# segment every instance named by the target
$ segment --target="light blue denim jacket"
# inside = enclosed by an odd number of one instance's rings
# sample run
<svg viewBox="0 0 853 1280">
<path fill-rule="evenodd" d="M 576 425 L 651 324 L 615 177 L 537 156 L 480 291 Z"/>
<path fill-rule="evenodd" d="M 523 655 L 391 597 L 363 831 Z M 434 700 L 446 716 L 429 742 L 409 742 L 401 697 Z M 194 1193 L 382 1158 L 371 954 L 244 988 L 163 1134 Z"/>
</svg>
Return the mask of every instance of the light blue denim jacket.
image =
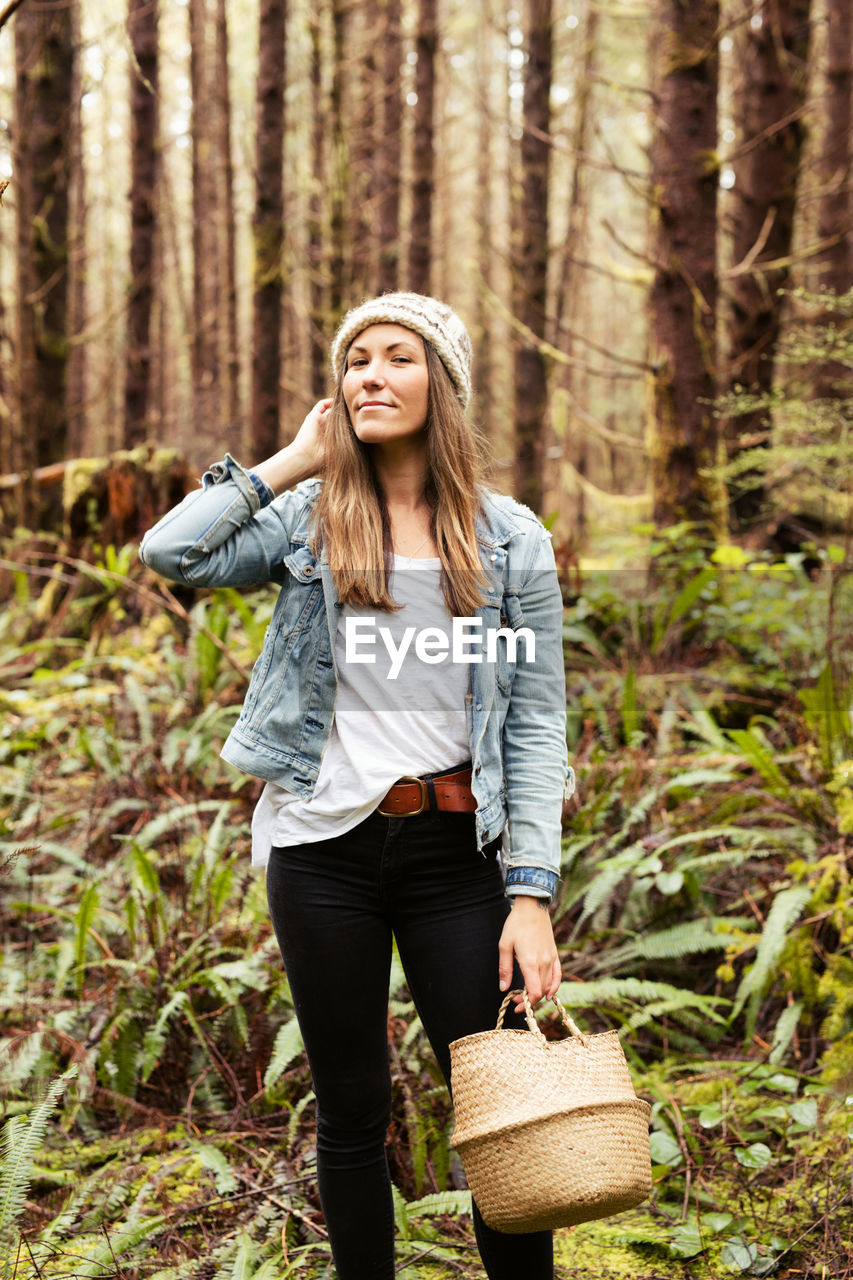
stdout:
<svg viewBox="0 0 853 1280">
<path fill-rule="evenodd" d="M 324 551 L 318 559 L 309 546 L 309 519 L 322 482 L 314 478 L 275 498 L 265 484 L 228 455 L 203 476 L 201 489 L 192 493 L 145 534 L 139 550 L 143 562 L 167 578 L 195 587 L 246 587 L 274 580 L 281 588 L 262 652 L 255 664 L 242 711 L 222 750 L 222 757 L 242 771 L 276 783 L 305 799 L 312 794 L 334 714 L 337 684 L 335 649 L 339 603 Z M 531 629 L 535 637 L 535 660 L 527 662 L 523 638 L 512 663 L 504 639 L 497 643 L 497 662 L 472 662 L 471 753 L 478 848 L 494 840 L 509 826 L 509 841 L 504 839 L 507 893 L 553 896 L 560 864 L 561 801 L 574 790 L 574 775 L 567 763 L 561 597 L 549 534 L 531 511 L 509 498 L 484 491 L 477 531 L 481 559 L 488 577 L 487 601 L 478 609 L 483 633 L 505 627 Z"/>
</svg>

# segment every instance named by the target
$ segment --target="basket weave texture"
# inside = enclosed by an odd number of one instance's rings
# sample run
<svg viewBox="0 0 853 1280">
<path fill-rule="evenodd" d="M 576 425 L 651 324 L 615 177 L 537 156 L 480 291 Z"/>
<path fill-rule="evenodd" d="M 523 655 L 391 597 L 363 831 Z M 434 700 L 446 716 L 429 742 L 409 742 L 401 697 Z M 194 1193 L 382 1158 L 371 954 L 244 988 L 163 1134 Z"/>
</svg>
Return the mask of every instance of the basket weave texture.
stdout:
<svg viewBox="0 0 853 1280">
<path fill-rule="evenodd" d="M 634 1207 L 648 1196 L 652 1187 L 648 1132 L 649 1104 L 637 1098 L 617 1032 L 584 1036 L 560 1003 L 556 1001 L 570 1038 L 548 1042 L 538 1028 L 525 991 L 524 996 L 529 1031 L 502 1028 L 511 993 L 504 1000 L 495 1030 L 465 1037 L 450 1044 L 455 1127 L 450 1143 L 458 1149 L 472 1194 L 487 1225 L 506 1233 L 519 1233 L 572 1225 Z"/>
</svg>

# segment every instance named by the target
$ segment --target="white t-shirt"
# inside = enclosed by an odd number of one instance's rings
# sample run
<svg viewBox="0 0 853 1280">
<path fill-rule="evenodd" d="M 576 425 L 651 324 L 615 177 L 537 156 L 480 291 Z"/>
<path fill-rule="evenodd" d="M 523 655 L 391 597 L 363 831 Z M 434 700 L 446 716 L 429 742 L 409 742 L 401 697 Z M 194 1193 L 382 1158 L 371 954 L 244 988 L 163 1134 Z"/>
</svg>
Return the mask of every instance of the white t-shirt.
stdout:
<svg viewBox="0 0 853 1280">
<path fill-rule="evenodd" d="M 252 863 L 265 867 L 272 847 L 314 842 L 349 831 L 375 810 L 393 783 L 405 775 L 421 776 L 447 771 L 470 758 L 470 662 L 453 661 L 452 648 L 442 644 L 441 637 L 451 638 L 452 618 L 445 604 L 440 583 L 440 560 L 395 557 L 390 583 L 391 596 L 403 608 L 389 614 L 364 606 L 343 606 L 338 612 L 335 653 L 339 681 L 334 717 L 312 797 L 304 800 L 274 783 L 267 783 L 255 809 L 252 826 Z M 417 636 L 426 628 L 436 629 L 433 638 Z"/>
</svg>

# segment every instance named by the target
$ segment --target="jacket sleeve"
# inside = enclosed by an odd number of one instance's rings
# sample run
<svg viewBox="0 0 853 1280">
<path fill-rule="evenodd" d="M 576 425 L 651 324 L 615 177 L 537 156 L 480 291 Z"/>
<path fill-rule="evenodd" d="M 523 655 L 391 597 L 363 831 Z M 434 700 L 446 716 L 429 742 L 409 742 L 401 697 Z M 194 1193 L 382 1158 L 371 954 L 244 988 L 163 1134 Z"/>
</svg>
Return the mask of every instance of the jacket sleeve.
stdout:
<svg viewBox="0 0 853 1280">
<path fill-rule="evenodd" d="M 561 863 L 561 817 L 563 800 L 574 791 L 574 772 L 567 764 L 565 679 L 562 644 L 562 598 L 549 534 L 537 522 L 532 535 L 536 540 L 535 550 L 512 603 L 517 623 L 517 660 L 503 732 L 503 763 L 506 782 L 509 829 L 506 893 L 550 897 L 555 891 Z M 530 652 L 531 636 L 536 649 Z M 513 596 L 513 583 L 506 589 Z"/>
<path fill-rule="evenodd" d="M 290 550 L 290 532 L 307 500 L 306 486 L 299 486 L 275 499 L 270 488 L 226 453 L 224 461 L 216 464 L 202 477 L 202 488 L 190 494 L 143 536 L 139 551 L 141 561 L 165 577 L 193 587 L 229 586 L 246 587 L 270 581 L 283 582 L 286 572 L 282 561 Z"/>
</svg>

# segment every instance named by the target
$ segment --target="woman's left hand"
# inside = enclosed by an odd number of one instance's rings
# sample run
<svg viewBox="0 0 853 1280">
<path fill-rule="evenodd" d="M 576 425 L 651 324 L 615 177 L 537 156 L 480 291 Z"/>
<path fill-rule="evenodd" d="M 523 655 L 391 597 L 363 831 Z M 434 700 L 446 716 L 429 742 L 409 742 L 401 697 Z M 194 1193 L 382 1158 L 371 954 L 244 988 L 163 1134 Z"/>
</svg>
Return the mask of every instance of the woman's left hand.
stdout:
<svg viewBox="0 0 853 1280">
<path fill-rule="evenodd" d="M 509 990 L 512 981 L 513 955 L 517 958 L 531 1004 L 535 1005 L 543 996 L 550 998 L 556 993 L 562 980 L 562 974 L 549 913 L 540 899 L 523 895 L 516 895 L 503 929 L 499 945 L 499 978 L 501 991 Z M 523 1011 L 523 1000 L 520 996 L 515 999 L 516 1008 Z"/>
</svg>

